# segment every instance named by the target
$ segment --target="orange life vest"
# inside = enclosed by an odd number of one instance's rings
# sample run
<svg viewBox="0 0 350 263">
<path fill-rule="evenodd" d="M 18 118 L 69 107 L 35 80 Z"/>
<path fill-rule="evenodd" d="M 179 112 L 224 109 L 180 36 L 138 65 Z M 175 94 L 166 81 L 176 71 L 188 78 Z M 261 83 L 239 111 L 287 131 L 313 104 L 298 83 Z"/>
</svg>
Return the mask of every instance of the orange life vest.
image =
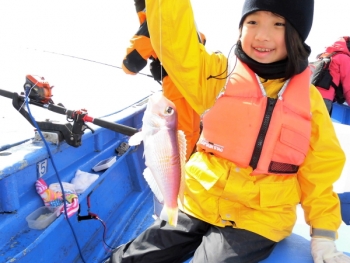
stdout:
<svg viewBox="0 0 350 263">
<path fill-rule="evenodd" d="M 309 93 L 311 70 L 308 68 L 285 83 L 278 95 L 277 99 L 268 98 L 260 81 L 253 71 L 245 64 L 237 60 L 237 65 L 227 84 L 225 92 L 218 98 L 214 106 L 203 115 L 203 131 L 197 146 L 199 151 L 205 151 L 234 162 L 238 166 L 246 168 L 250 165 L 253 169 L 252 175 L 265 174 L 293 174 L 297 172 L 299 167 L 303 162 L 308 151 L 311 133 L 310 93 Z"/>
</svg>

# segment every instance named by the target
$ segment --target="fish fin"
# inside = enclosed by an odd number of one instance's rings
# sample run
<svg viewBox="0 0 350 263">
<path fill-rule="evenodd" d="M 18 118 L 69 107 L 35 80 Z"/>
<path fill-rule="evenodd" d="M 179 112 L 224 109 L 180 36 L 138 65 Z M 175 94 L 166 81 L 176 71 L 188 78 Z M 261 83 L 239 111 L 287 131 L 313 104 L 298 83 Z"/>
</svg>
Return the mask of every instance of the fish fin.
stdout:
<svg viewBox="0 0 350 263">
<path fill-rule="evenodd" d="M 180 156 L 180 165 L 181 177 L 180 182 L 179 193 L 178 195 L 181 203 L 183 204 L 184 200 L 184 196 L 185 180 L 185 169 L 186 159 L 187 143 L 185 135 L 183 131 L 179 130 L 178 133 L 179 154 Z"/>
<path fill-rule="evenodd" d="M 142 140 L 143 140 L 143 135 L 142 131 L 136 133 L 130 137 L 128 142 L 130 146 L 133 146 L 140 145 Z"/>
<path fill-rule="evenodd" d="M 178 207 L 172 208 L 170 208 L 165 205 L 164 206 L 162 210 L 159 218 L 164 221 L 168 222 L 168 224 L 173 226 L 175 227 L 177 226 L 178 216 Z"/>
<path fill-rule="evenodd" d="M 144 171 L 143 173 L 144 177 L 148 184 L 155 196 L 161 204 L 164 200 L 164 199 L 159 187 L 153 175 L 152 174 L 151 170 L 147 167 Z"/>
</svg>

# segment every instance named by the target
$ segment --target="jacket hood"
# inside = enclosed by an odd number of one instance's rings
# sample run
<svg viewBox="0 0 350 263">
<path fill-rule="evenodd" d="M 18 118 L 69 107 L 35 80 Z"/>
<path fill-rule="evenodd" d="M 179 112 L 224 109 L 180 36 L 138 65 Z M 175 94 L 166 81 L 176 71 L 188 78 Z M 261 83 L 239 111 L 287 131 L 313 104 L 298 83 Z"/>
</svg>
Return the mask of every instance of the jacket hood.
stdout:
<svg viewBox="0 0 350 263">
<path fill-rule="evenodd" d="M 341 37 L 330 46 L 326 48 L 325 53 L 340 52 L 346 53 L 346 54 L 350 55 L 350 52 L 347 46 L 347 44 L 344 38 L 345 37 Z"/>
</svg>

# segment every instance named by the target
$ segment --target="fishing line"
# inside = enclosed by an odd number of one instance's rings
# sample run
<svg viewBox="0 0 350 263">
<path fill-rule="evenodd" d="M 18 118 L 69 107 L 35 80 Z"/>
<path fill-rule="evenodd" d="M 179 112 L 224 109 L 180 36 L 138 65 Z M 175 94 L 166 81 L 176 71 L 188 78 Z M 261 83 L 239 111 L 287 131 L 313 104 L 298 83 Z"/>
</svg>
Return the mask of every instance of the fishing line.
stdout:
<svg viewBox="0 0 350 263">
<path fill-rule="evenodd" d="M 75 56 L 51 51 L 47 51 L 43 50 L 42 52 L 47 53 L 64 56 L 68 57 L 82 60 L 90 62 L 107 66 L 112 67 L 119 69 L 122 69 L 122 67 L 117 66 L 110 64 L 109 64 L 102 62 L 97 61 L 88 59 Z M 138 74 L 152 78 L 155 78 L 152 75 L 140 72 L 136 73 Z M 162 82 L 161 82 L 157 80 L 155 81 L 162 86 Z M 161 68 L 161 77 L 162 75 L 162 66 Z"/>
<path fill-rule="evenodd" d="M 66 203 L 67 202 L 64 192 L 65 194 L 64 189 L 60 178 L 59 173 L 54 160 L 53 156 L 45 138 L 44 137 L 39 127 L 30 110 L 29 103 L 29 96 L 30 92 L 36 84 L 29 88 L 31 89 L 27 88 L 26 87 L 25 94 L 26 92 L 24 102 L 28 110 L 28 113 L 31 119 L 41 138 L 44 143 L 52 163 L 54 169 L 57 176 L 62 193 L 64 211 L 67 221 L 70 227 L 77 245 L 80 256 L 83 262 L 86 263 L 86 262 L 82 254 L 81 248 L 78 241 L 76 234 L 72 225 L 68 217 L 68 215 Z"/>
<path fill-rule="evenodd" d="M 213 76 L 211 75 L 206 79 L 208 80 L 212 78 L 220 80 L 228 78 L 232 73 L 236 66 L 237 62 L 237 58 L 235 55 L 235 62 L 233 67 L 231 71 L 224 77 L 218 77 L 224 74 L 228 70 L 229 66 L 229 60 L 233 49 L 237 44 L 235 43 L 230 49 L 227 57 L 227 61 L 225 70 L 221 73 L 217 75 Z M 159 29 L 160 41 L 159 39 L 160 45 L 160 52 L 159 59 L 162 66 L 162 36 L 161 31 L 162 27 L 161 14 L 161 10 L 160 1 L 162 0 L 158 0 L 159 9 L 158 7 L 159 13 Z M 161 66 L 161 70 L 162 72 L 162 68 Z M 198 29 L 197 32 L 199 32 Z"/>
<path fill-rule="evenodd" d="M 220 77 L 220 78 L 218 77 L 222 75 L 226 72 L 227 72 L 229 65 L 229 61 L 231 54 L 232 49 L 238 44 L 235 43 L 230 49 L 229 53 L 228 53 L 226 66 L 225 70 L 221 73 L 217 75 L 213 76 L 211 75 L 206 79 L 208 80 L 212 78 L 220 80 L 228 78 L 232 73 L 236 66 L 237 62 L 237 58 L 235 55 L 235 62 L 233 67 L 230 73 L 225 76 L 227 77 Z"/>
<path fill-rule="evenodd" d="M 84 58 L 71 55 L 61 53 L 50 51 L 45 50 L 41 50 L 41 52 L 53 54 L 73 58 L 90 62 L 107 66 L 119 69 L 122 69 L 122 67 L 121 67 L 106 63 L 97 61 Z M 140 72 L 138 72 L 138 74 L 149 77 L 153 78 L 153 76 L 152 75 Z M 34 49 L 32 50 L 38 51 L 40 51 L 36 49 Z M 27 49 L 29 49 L 28 47 Z"/>
<path fill-rule="evenodd" d="M 29 100 L 29 99 L 28 97 L 31 91 L 36 85 L 37 84 L 40 82 L 38 80 L 30 89 L 27 93 L 27 90 L 24 91 L 28 94 L 25 94 L 25 98 L 22 104 L 18 110 L 20 112 L 24 105 L 26 105 L 27 99 Z M 41 78 L 41 77 L 37 75 L 32 75 L 35 76 L 39 77 L 40 80 Z"/>
<path fill-rule="evenodd" d="M 159 13 L 159 26 L 160 24 L 159 28 L 160 42 L 160 55 L 159 59 L 161 67 L 161 79 L 163 79 L 163 73 L 162 56 L 162 36 L 161 32 L 162 28 L 161 13 L 160 2 L 162 0 L 158 0 L 159 9 L 158 7 Z M 162 87 L 163 89 L 163 82 L 161 82 Z"/>
</svg>

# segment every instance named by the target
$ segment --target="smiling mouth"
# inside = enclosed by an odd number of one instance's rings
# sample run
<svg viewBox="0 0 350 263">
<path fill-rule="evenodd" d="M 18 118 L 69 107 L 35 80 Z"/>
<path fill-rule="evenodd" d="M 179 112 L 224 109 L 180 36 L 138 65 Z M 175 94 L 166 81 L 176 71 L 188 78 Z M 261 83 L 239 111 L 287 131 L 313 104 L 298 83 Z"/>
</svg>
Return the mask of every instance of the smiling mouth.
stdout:
<svg viewBox="0 0 350 263">
<path fill-rule="evenodd" d="M 253 48 L 256 50 L 260 52 L 269 52 L 275 50 L 273 49 L 259 48 Z"/>
</svg>

